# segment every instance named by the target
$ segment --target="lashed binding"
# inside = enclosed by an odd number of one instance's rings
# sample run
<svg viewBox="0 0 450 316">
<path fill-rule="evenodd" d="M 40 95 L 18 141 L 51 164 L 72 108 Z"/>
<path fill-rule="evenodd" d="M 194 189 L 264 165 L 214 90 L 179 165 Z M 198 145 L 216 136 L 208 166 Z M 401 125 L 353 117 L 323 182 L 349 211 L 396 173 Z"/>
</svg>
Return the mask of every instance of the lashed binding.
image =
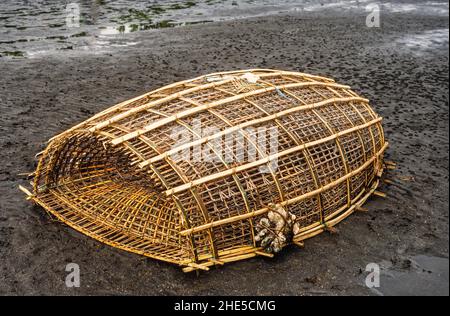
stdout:
<svg viewBox="0 0 450 316">
<path fill-rule="evenodd" d="M 183 266 L 186 272 L 260 255 L 271 256 L 289 243 L 301 245 L 304 240 L 332 227 L 356 210 L 376 191 L 383 168 L 383 153 L 387 147 L 380 118 L 370 107 L 367 100 L 360 97 L 347 86 L 334 83 L 331 79 L 294 72 L 256 69 L 203 76 L 164 87 L 110 108 L 53 138 L 42 155 L 34 175 L 33 190 L 23 189 L 29 197 L 61 221 L 89 236 L 112 246 Z M 232 133 L 238 133 L 246 140 L 252 140 L 245 128 L 269 127 L 278 129 L 278 151 L 248 162 L 230 163 L 212 150 L 217 159 L 212 162 L 195 162 L 173 159 L 174 154 L 198 145 L 208 146 Z M 191 119 L 200 119 L 205 125 L 217 127 L 217 131 L 211 135 L 200 135 L 191 124 Z M 175 144 L 170 132 L 180 127 L 185 134 L 192 135 L 192 140 L 181 145 Z M 261 166 L 269 167 L 267 173 L 258 172 Z M 276 169 L 270 165 L 275 159 L 277 163 Z"/>
</svg>

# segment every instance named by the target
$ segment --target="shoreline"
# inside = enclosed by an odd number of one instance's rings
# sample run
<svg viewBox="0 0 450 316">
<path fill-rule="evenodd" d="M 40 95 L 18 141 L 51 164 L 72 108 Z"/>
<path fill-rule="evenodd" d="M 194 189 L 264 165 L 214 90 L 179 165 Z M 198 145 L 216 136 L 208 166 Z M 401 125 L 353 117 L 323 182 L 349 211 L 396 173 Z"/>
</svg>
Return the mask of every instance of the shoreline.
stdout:
<svg viewBox="0 0 450 316">
<path fill-rule="evenodd" d="M 138 47 L 141 43 L 138 39 L 144 37 L 146 32 L 163 32 L 168 29 L 195 26 L 203 27 L 207 24 L 223 23 L 280 16 L 292 16 L 308 19 L 331 17 L 361 17 L 359 22 L 363 27 L 369 10 L 373 9 L 369 0 L 324 1 L 320 4 L 314 4 L 307 2 L 292 3 L 288 0 L 279 4 L 248 4 L 244 0 L 236 1 L 237 5 L 228 6 L 224 3 L 219 5 L 220 9 L 204 10 L 210 6 L 199 3 L 185 6 L 182 10 L 172 9 L 173 13 L 168 15 L 161 6 L 151 6 L 145 10 L 129 9 L 126 16 L 118 7 L 113 10 L 118 16 L 111 15 L 111 8 L 106 5 L 106 13 L 99 14 L 99 10 L 105 9 L 101 4 L 93 7 L 83 5 L 80 9 L 84 16 L 90 16 L 91 20 L 82 22 L 76 27 L 71 27 L 59 22 L 64 21 L 64 6 L 52 7 L 50 20 L 54 22 L 49 29 L 45 23 L 41 26 L 19 26 L 9 22 L 8 10 L 3 10 L 4 25 L 0 24 L 0 61 L 7 59 L 59 57 L 66 55 L 70 56 L 100 54 Z M 448 17 L 448 3 L 442 2 L 383 2 L 378 3 L 380 14 L 393 16 L 414 15 L 420 17 Z M 38 17 L 39 11 L 31 14 Z M 155 19 L 154 12 L 159 12 Z M 0 11 L 0 22 L 2 17 L 2 11 Z"/>
</svg>

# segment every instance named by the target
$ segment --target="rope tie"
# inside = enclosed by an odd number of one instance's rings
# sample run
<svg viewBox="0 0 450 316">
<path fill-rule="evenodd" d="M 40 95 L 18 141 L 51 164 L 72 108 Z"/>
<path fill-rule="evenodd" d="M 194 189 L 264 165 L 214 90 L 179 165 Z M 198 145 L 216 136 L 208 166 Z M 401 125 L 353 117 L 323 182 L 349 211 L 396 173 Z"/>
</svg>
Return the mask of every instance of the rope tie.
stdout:
<svg viewBox="0 0 450 316">
<path fill-rule="evenodd" d="M 282 92 L 278 87 L 275 87 L 276 90 L 279 96 L 284 98 L 289 99 L 289 97 Z"/>
</svg>

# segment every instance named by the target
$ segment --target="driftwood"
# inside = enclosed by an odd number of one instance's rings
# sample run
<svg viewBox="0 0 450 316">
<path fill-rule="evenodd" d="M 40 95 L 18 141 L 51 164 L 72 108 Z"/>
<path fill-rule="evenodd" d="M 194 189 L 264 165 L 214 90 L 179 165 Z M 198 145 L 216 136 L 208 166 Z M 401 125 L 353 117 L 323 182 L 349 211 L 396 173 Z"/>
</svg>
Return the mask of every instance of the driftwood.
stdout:
<svg viewBox="0 0 450 316">
<path fill-rule="evenodd" d="M 369 106 L 368 100 L 360 97 L 347 86 L 338 84 L 331 79 L 294 72 L 257 69 L 213 74 L 172 84 L 114 106 L 52 138 L 47 147 L 40 155 L 31 190 L 21 187 L 29 199 L 37 203 L 59 220 L 89 236 L 114 247 L 181 265 L 185 272 L 261 255 L 270 257 L 291 242 L 302 247 L 304 240 L 331 228 L 356 210 L 364 210 L 362 205 L 372 193 L 383 195 L 376 190 L 383 168 L 383 153 L 388 145 L 385 141 L 380 117 Z M 262 128 L 272 134 L 276 132 L 277 150 L 272 152 L 258 145 L 252 133 Z M 234 133 L 255 152 L 255 159 L 237 160 L 237 140 L 225 145 L 223 140 Z M 213 159 L 197 161 L 178 157 L 182 153 L 191 153 L 197 147 L 204 148 Z M 196 119 L 208 127 L 215 127 L 211 133 L 200 133 L 194 127 Z M 179 144 L 171 133 L 177 129 L 191 138 Z M 231 161 L 224 156 L 231 155 Z"/>
</svg>

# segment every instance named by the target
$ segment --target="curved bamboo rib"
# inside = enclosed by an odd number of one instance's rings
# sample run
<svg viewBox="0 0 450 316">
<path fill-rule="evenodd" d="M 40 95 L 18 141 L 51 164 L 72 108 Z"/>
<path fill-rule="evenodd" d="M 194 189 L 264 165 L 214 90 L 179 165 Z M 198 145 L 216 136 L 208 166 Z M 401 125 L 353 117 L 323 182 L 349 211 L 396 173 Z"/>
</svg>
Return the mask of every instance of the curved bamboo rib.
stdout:
<svg viewBox="0 0 450 316">
<path fill-rule="evenodd" d="M 164 191 L 167 196 L 175 194 L 199 185 L 205 183 L 228 176 L 269 162 L 274 159 L 280 158 L 281 157 L 313 146 L 318 145 L 337 138 L 344 135 L 357 131 L 375 124 L 381 121 L 383 119 L 380 117 L 376 119 L 364 124 L 360 125 L 354 127 L 319 140 L 303 144 L 299 146 L 296 146 L 281 152 L 266 157 L 266 158 L 257 160 L 253 162 L 249 163 L 236 167 L 208 176 L 195 180 L 187 184 L 178 186 L 174 188 Z"/>
<path fill-rule="evenodd" d="M 293 198 L 284 201 L 284 202 L 279 203 L 283 206 L 285 206 L 293 204 L 323 192 L 336 186 L 365 169 L 368 166 L 376 159 L 385 151 L 389 144 L 386 142 L 382 148 L 371 158 L 358 168 L 338 179 L 333 182 L 321 187 L 321 188 Z M 185 230 L 179 233 L 184 236 L 200 231 L 214 227 L 257 216 L 265 213 L 270 210 L 267 208 L 261 208 L 263 209 L 256 210 L 252 212 L 228 218 L 210 223 L 193 228 Z"/>
<path fill-rule="evenodd" d="M 305 83 L 295 83 L 277 86 L 277 88 L 273 87 L 269 87 L 252 91 L 227 98 L 221 100 L 183 111 L 169 117 L 161 119 L 138 130 L 115 139 L 111 140 L 111 144 L 116 145 L 132 139 L 138 136 L 163 126 L 174 121 L 203 111 L 209 109 L 248 97 L 253 96 L 267 92 L 275 91 L 277 89 L 283 89 L 296 87 L 323 86 L 342 88 L 346 89 L 351 87 L 348 86 L 330 83 L 314 82 L 307 82 Z M 123 118 L 120 114 L 118 116 L 105 122 L 101 123 L 97 126 L 90 129 L 92 132 L 110 124 Z M 177 95 L 169 97 L 175 99 L 182 95 L 177 94 Z M 166 102 L 162 100 L 157 100 L 158 104 Z M 210 86 L 214 88 L 214 85 Z M 137 108 L 132 110 L 135 111 Z"/>
<path fill-rule="evenodd" d="M 137 165 L 141 168 L 161 160 L 168 156 L 172 155 L 182 150 L 208 142 L 214 139 L 219 138 L 244 128 L 248 127 L 265 122 L 274 120 L 283 116 L 300 111 L 307 110 L 333 103 L 341 102 L 358 101 L 366 102 L 368 100 L 360 97 L 349 97 L 347 98 L 334 98 L 322 101 L 314 104 L 297 106 L 262 118 L 248 121 L 234 126 L 226 129 L 213 135 L 207 136 L 185 144 L 181 145 L 170 150 L 162 154 L 141 162 Z"/>
</svg>

